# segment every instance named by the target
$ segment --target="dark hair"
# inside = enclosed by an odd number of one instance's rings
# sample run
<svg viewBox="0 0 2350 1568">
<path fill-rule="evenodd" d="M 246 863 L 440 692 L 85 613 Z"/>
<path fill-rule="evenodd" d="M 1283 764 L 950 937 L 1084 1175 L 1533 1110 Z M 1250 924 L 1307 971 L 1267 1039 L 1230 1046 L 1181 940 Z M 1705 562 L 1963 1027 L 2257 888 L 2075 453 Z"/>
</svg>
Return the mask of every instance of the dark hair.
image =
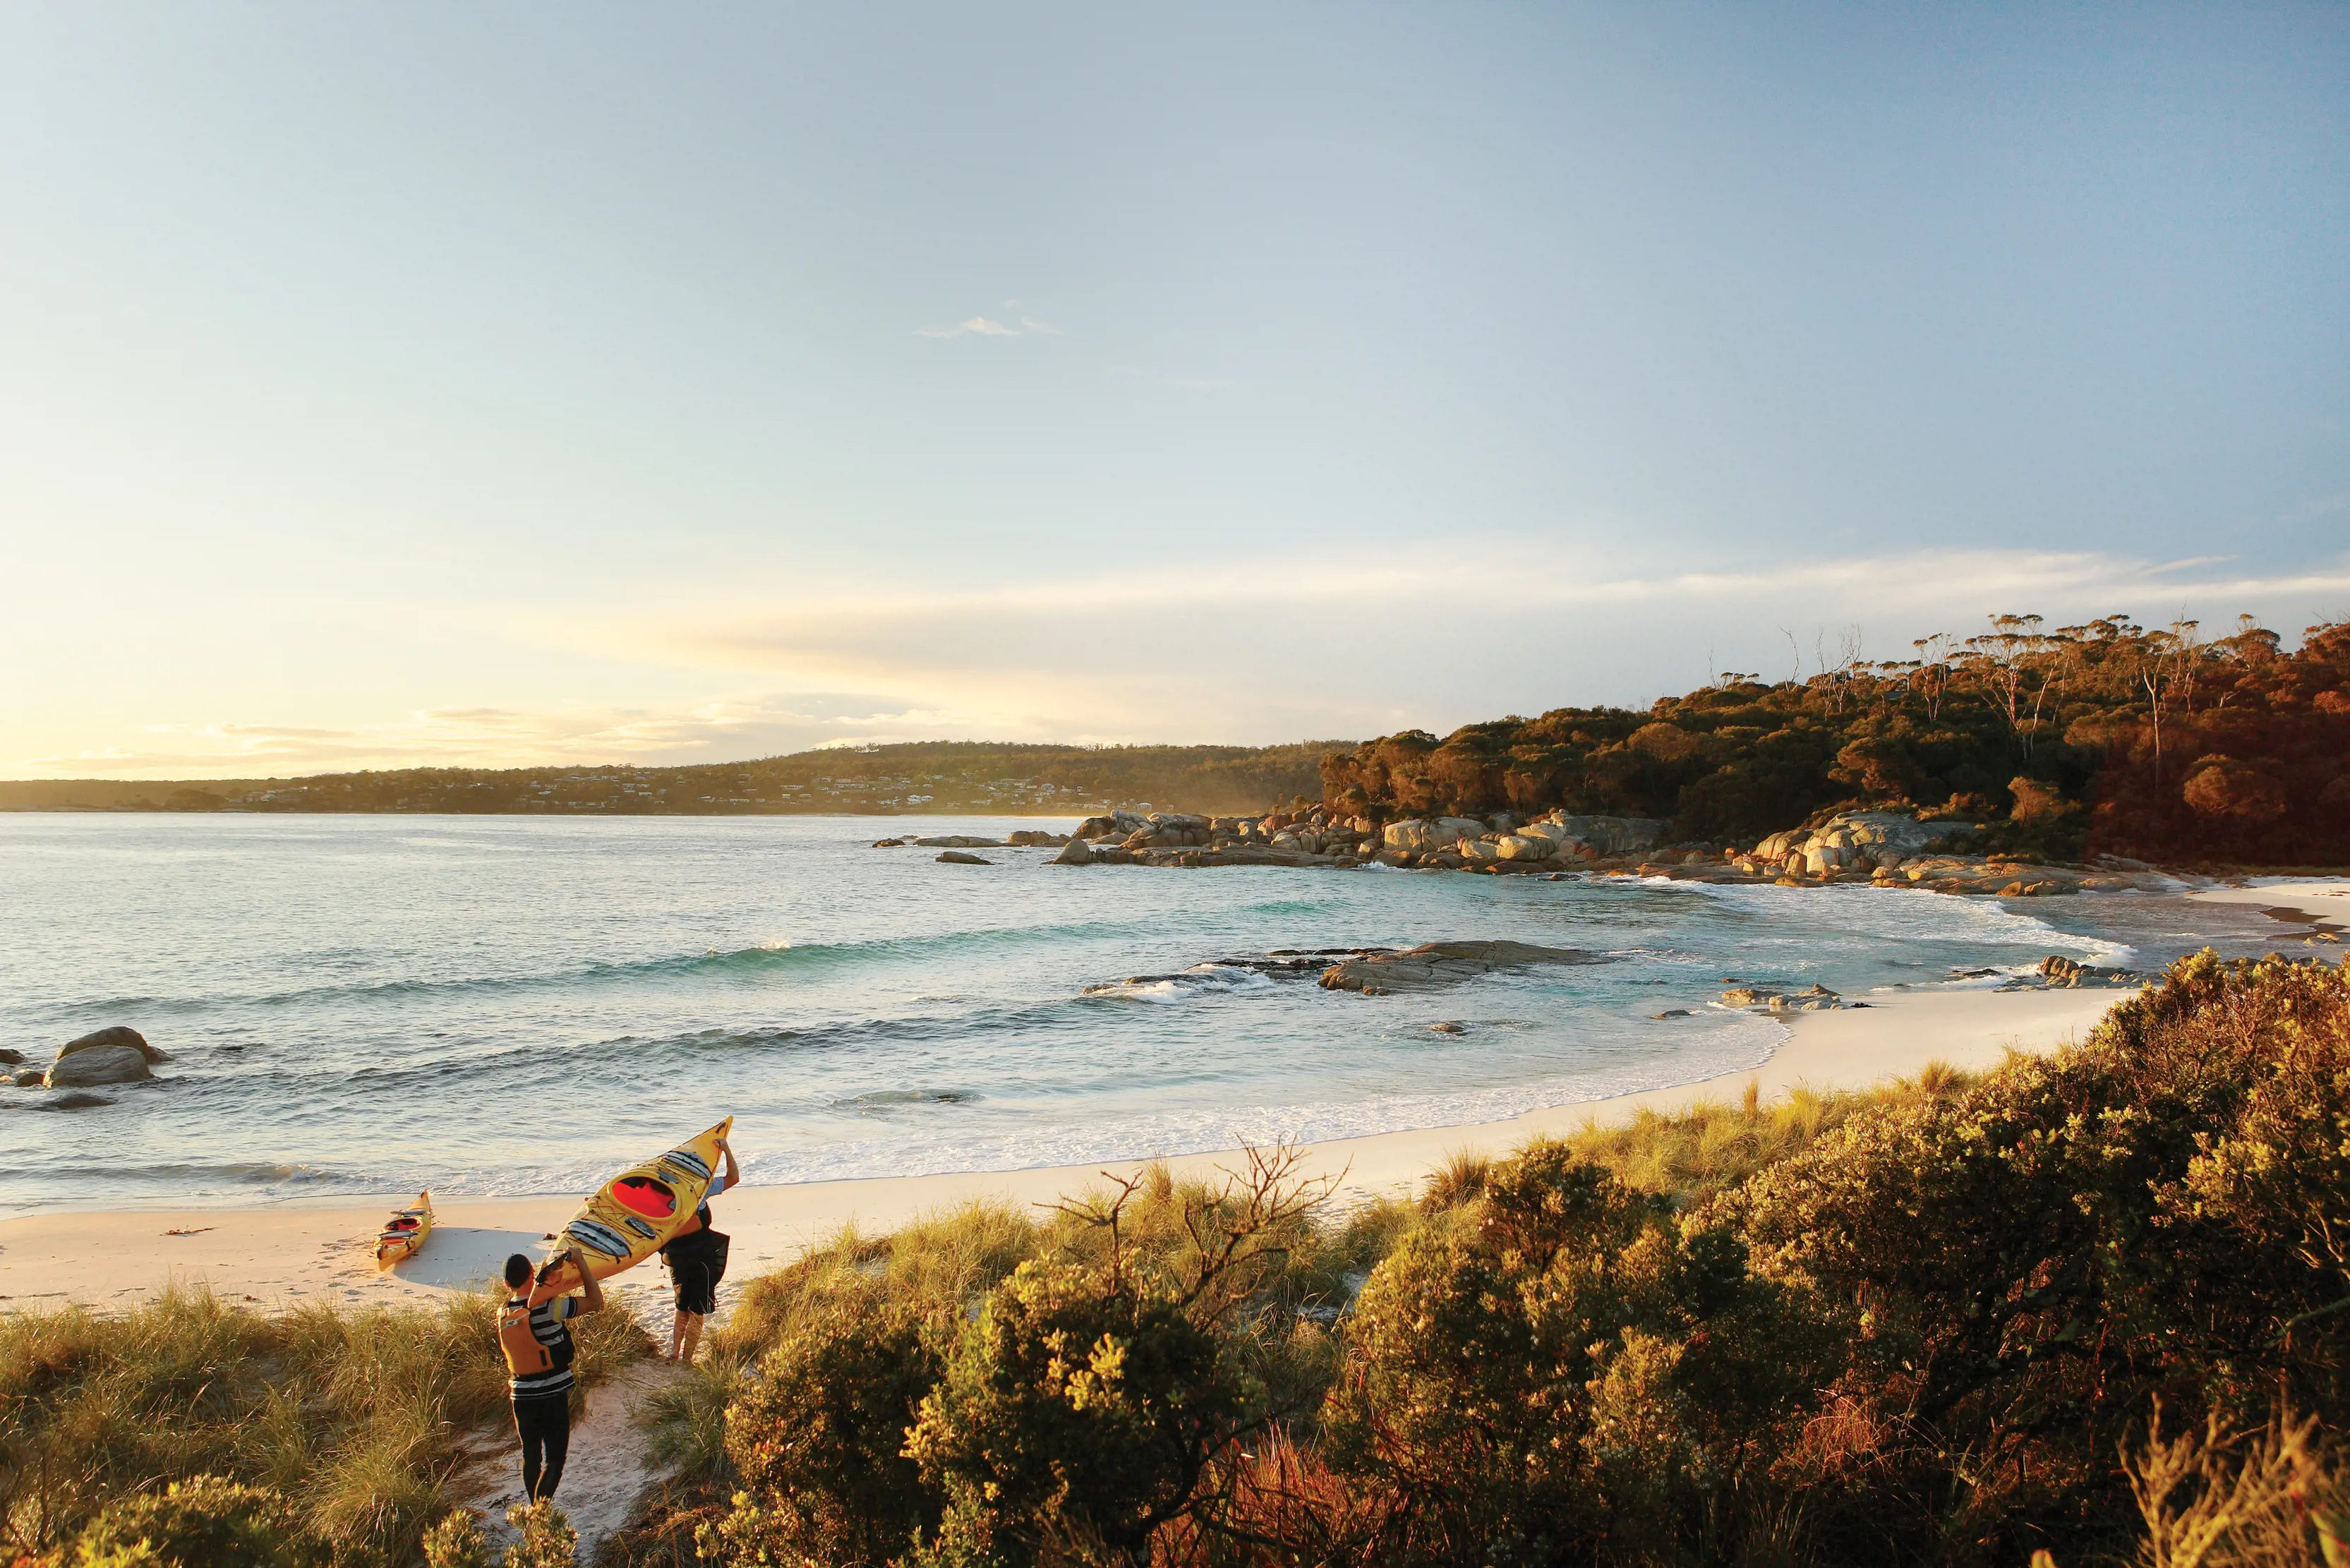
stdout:
<svg viewBox="0 0 2350 1568">
<path fill-rule="evenodd" d="M 519 1289 L 532 1275 L 533 1266 L 526 1255 L 518 1252 L 509 1256 L 504 1265 L 504 1273 L 505 1282 L 509 1288 Z"/>
</svg>

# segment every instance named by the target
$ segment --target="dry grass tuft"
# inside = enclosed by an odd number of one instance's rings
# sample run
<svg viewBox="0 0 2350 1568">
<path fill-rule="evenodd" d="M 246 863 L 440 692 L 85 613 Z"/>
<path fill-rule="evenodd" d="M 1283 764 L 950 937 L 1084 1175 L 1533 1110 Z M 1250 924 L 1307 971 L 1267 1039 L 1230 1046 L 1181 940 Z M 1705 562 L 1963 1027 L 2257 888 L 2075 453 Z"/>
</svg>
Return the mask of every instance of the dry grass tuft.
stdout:
<svg viewBox="0 0 2350 1568">
<path fill-rule="evenodd" d="M 2147 1531 L 2140 1559 L 2150 1568 L 2303 1568 L 2322 1562 L 2333 1566 L 2350 1562 L 2350 1525 L 2340 1472 L 2318 1449 L 2316 1421 L 2281 1413 L 2263 1428 L 2237 1432 L 2214 1412 L 2202 1428 L 2165 1440 L 2158 1404 L 2145 1444 L 2135 1456 L 2124 1454 L 2123 1464 Z"/>
<path fill-rule="evenodd" d="M 494 1340 L 494 1303 L 486 1296 L 456 1298 L 437 1308 L 373 1308 L 348 1314 L 317 1304 L 270 1315 L 223 1302 L 203 1288 L 177 1287 L 138 1309 L 103 1315 L 80 1308 L 0 1316 L 0 1543 L 31 1556 L 59 1546 L 112 1501 L 154 1489 L 166 1479 L 207 1475 L 272 1488 L 297 1502 L 307 1527 L 332 1548 L 338 1563 L 363 1568 L 414 1562 L 425 1525 L 448 1509 L 442 1490 L 458 1462 L 457 1445 L 467 1431 L 503 1418 L 506 1384 Z M 625 1313 L 581 1320 L 579 1372 L 591 1381 L 648 1346 Z"/>
</svg>

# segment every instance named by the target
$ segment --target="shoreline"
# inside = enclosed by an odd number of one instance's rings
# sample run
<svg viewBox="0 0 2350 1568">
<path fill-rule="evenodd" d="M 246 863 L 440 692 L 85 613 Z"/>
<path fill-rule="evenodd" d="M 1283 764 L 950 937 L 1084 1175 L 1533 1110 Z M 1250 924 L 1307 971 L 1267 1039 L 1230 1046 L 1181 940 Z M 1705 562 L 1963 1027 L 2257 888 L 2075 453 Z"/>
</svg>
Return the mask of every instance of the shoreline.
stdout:
<svg viewBox="0 0 2350 1568">
<path fill-rule="evenodd" d="M 0 1221 L 0 1311 L 134 1305 L 174 1283 L 206 1284 L 224 1299 L 279 1308 L 321 1301 L 346 1306 L 428 1301 L 482 1283 L 513 1251 L 531 1252 L 577 1208 L 576 1195 L 463 1200 L 436 1205 L 435 1233 L 417 1256 L 390 1273 L 374 1270 L 372 1237 L 394 1199 L 248 1208 L 47 1210 Z M 2126 990 L 1961 991 L 1871 993 L 1867 1008 L 1791 1014 L 1786 1037 L 1761 1066 L 1674 1086 L 1542 1109 L 1498 1122 L 1389 1132 L 1304 1146 L 1300 1175 L 1346 1173 L 1334 1200 L 1343 1204 L 1411 1194 L 1429 1172 L 1457 1150 L 1504 1154 L 1531 1139 L 1708 1102 L 1735 1103 L 1752 1080 L 1766 1104 L 1795 1088 L 1854 1089 L 1910 1075 L 1933 1060 L 1976 1071 L 1997 1064 L 2010 1048 L 2042 1054 L 2086 1034 L 2110 1006 L 2137 992 Z M 851 1223 L 874 1234 L 979 1199 L 1046 1204 L 1097 1183 L 1104 1169 L 1127 1174 L 1150 1162 L 1135 1161 L 739 1188 L 718 1200 L 719 1223 L 733 1239 L 730 1285 L 784 1263 Z M 608 1281 L 608 1290 L 650 1323 L 667 1321 L 667 1274 L 643 1265 Z M 1208 1175 L 1237 1159 L 1239 1149 L 1168 1158 L 1177 1176 Z"/>
</svg>

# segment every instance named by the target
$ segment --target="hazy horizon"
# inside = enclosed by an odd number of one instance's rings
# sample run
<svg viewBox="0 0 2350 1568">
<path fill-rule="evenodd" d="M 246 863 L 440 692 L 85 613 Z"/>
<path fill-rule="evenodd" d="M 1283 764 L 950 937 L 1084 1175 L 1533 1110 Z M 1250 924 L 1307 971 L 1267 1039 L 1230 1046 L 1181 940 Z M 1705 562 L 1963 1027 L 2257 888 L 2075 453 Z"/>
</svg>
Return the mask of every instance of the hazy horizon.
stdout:
<svg viewBox="0 0 2350 1568">
<path fill-rule="evenodd" d="M 265 4 L 96 8 L 33 4 L 0 11 L 0 777 L 259 778 L 369 767 L 736 761 L 841 742 L 931 739 L 1261 744 L 1656 699 L 1732 669 L 1778 679 L 1856 639 L 1875 658 L 2003 611 L 2302 627 L 2350 615 L 2350 21 L 2339 6 L 1881 9 L 1211 7 L 1146 17 L 1062 5 L 664 15 L 616 5 L 319 10 Z"/>
</svg>

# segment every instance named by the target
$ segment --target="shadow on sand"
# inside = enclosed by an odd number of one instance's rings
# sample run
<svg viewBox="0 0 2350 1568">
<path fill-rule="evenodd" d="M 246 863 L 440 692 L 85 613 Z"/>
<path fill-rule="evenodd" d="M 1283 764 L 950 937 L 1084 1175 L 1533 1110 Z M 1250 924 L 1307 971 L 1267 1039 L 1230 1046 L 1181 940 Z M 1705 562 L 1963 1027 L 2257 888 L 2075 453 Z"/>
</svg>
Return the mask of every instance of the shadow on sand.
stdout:
<svg viewBox="0 0 2350 1568">
<path fill-rule="evenodd" d="M 393 1267 L 392 1272 L 404 1282 L 437 1288 L 472 1291 L 502 1281 L 503 1267 L 509 1255 L 519 1252 L 528 1255 L 535 1265 L 540 1262 L 545 1243 L 543 1232 L 437 1226 L 416 1254 Z"/>
</svg>

